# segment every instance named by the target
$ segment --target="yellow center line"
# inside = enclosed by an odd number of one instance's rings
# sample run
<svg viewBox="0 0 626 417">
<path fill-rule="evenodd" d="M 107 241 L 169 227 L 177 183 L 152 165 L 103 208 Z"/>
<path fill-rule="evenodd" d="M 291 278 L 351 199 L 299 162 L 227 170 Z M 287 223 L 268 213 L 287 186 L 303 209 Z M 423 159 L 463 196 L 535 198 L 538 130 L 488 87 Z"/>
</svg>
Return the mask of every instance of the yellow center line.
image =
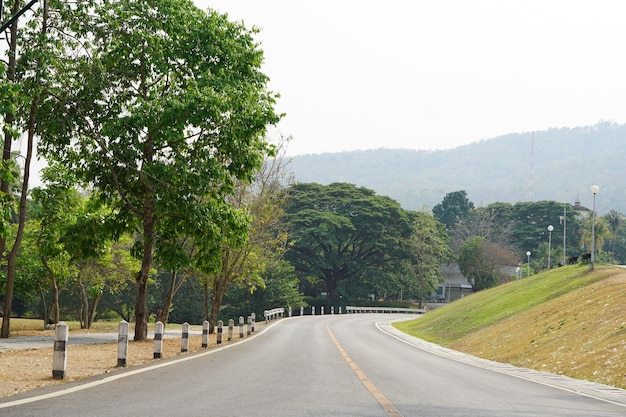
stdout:
<svg viewBox="0 0 626 417">
<path fill-rule="evenodd" d="M 388 416 L 393 417 L 402 417 L 402 415 L 392 402 L 369 380 L 365 374 L 351 359 L 339 343 L 330 329 L 329 324 L 326 327 L 330 337 L 344 359 L 365 387 L 381 406 Z"/>
</svg>

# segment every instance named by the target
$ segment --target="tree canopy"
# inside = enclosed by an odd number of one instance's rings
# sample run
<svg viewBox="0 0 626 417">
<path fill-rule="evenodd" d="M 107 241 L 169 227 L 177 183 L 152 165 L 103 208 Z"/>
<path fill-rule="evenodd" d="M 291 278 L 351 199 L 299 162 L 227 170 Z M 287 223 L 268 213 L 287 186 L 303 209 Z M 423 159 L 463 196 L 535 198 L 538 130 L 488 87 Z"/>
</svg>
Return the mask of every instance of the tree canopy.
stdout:
<svg viewBox="0 0 626 417">
<path fill-rule="evenodd" d="M 55 79 L 49 84 L 50 93 L 45 103 L 45 116 L 37 128 L 43 139 L 39 146 L 47 157 L 73 170 L 80 179 L 93 185 L 103 199 L 118 210 L 118 223 L 139 231 L 137 251 L 142 256 L 142 266 L 137 276 L 137 290 L 135 340 L 146 338 L 148 316 L 146 291 L 154 254 L 161 248 L 159 235 L 170 233 L 168 226 L 174 222 L 177 228 L 203 244 L 196 261 L 209 270 L 219 266 L 218 242 L 226 236 L 245 235 L 248 220 L 242 213 L 233 209 L 224 197 L 232 192 L 237 181 L 249 181 L 271 148 L 264 140 L 265 128 L 280 119 L 273 109 L 276 95 L 267 89 L 268 78 L 259 70 L 264 56 L 253 39 L 253 32 L 213 11 L 203 12 L 188 0 L 157 0 L 146 2 L 123 0 L 112 2 L 102 0 L 76 4 L 64 15 L 69 45 L 51 65 L 55 65 Z"/>
<path fill-rule="evenodd" d="M 326 186 L 312 183 L 295 185 L 291 188 L 286 210 L 286 218 L 289 228 L 291 245 L 286 256 L 301 276 L 321 279 L 325 284 L 325 289 L 332 299 L 339 283 L 349 278 L 362 279 L 377 270 L 384 268 L 385 273 L 390 273 L 406 254 L 405 242 L 411 232 L 411 220 L 407 212 L 402 209 L 397 202 L 387 197 L 376 195 L 372 190 L 343 183 L 336 183 Z"/>
</svg>

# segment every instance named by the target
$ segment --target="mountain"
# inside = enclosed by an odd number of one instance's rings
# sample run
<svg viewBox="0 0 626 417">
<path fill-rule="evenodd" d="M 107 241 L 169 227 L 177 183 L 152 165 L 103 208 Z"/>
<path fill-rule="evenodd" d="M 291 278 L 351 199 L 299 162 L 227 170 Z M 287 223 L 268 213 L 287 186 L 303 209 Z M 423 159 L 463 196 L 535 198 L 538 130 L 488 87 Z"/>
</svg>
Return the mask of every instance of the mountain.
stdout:
<svg viewBox="0 0 626 417">
<path fill-rule="evenodd" d="M 591 185 L 598 185 L 600 189 L 596 197 L 596 208 L 601 215 L 612 209 L 626 213 L 626 126 L 610 122 L 601 122 L 595 125 L 571 128 L 556 128 L 543 131 L 509 134 L 448 150 L 424 151 L 401 149 L 386 149 L 292 156 L 290 167 L 297 182 L 315 182 L 323 184 L 346 182 L 372 189 L 381 195 L 386 195 L 396 200 L 406 209 L 413 210 L 432 209 L 449 192 L 465 190 L 469 198 L 477 207 L 496 202 L 510 202 L 551 200 L 573 204 L 576 200 L 588 208 L 592 207 Z"/>
</svg>

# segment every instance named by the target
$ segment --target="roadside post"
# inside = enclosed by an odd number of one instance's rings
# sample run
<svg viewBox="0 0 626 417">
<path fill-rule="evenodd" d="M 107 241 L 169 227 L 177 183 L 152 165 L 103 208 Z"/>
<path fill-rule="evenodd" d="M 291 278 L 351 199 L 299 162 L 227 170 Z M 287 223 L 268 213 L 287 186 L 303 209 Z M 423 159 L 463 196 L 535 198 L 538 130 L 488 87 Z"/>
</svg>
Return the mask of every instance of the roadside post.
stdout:
<svg viewBox="0 0 626 417">
<path fill-rule="evenodd" d="M 117 367 L 126 367 L 128 354 L 128 341 L 129 323 L 123 319 L 119 324 L 118 329 L 118 346 Z"/>
<path fill-rule="evenodd" d="M 256 316 L 254 312 L 252 313 L 251 314 L 251 323 L 252 321 L 251 332 L 254 333 L 255 331 L 255 326 Z"/>
<path fill-rule="evenodd" d="M 203 323 L 202 338 L 202 348 L 206 348 L 208 347 L 209 339 L 209 323 L 206 319 Z"/>
<path fill-rule="evenodd" d="M 233 337 L 234 327 L 234 321 L 233 319 L 229 319 L 228 326 L 228 341 L 231 341 Z"/>
<path fill-rule="evenodd" d="M 221 320 L 218 321 L 217 338 L 216 343 L 219 344 L 223 343 L 222 342 L 223 326 L 223 321 Z"/>
<path fill-rule="evenodd" d="M 162 356 L 164 327 L 163 322 L 159 321 L 155 323 L 154 350 L 153 359 L 160 359 Z"/>
<path fill-rule="evenodd" d="M 239 337 L 242 338 L 244 337 L 244 320 L 243 316 L 240 316 L 239 319 Z"/>
<path fill-rule="evenodd" d="M 60 322 L 56 324 L 53 359 L 53 367 L 52 374 L 54 379 L 63 379 L 66 377 L 67 359 L 68 326 L 65 322 Z"/>
<path fill-rule="evenodd" d="M 189 334 L 189 323 L 185 322 L 182 325 L 182 331 L 181 348 L 181 352 L 183 353 L 188 352 Z"/>
</svg>

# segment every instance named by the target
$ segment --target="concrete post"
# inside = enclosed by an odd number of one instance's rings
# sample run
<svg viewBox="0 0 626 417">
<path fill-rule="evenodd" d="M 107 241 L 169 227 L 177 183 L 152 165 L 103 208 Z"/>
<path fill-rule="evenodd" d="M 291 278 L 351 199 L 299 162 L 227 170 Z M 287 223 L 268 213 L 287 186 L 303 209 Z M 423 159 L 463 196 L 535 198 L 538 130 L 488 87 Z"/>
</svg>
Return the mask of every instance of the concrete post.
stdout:
<svg viewBox="0 0 626 417">
<path fill-rule="evenodd" d="M 251 335 L 251 316 L 248 316 L 247 319 L 247 335 Z"/>
<path fill-rule="evenodd" d="M 240 316 L 239 319 L 239 337 L 242 338 L 244 337 L 244 320 L 243 316 Z"/>
<path fill-rule="evenodd" d="M 293 307 L 289 306 L 288 311 L 288 317 L 292 317 L 292 308 Z"/>
<path fill-rule="evenodd" d="M 302 305 L 300 308 L 300 316 L 303 316 L 304 314 L 304 308 Z"/>
<path fill-rule="evenodd" d="M 228 341 L 231 341 L 233 337 L 234 327 L 234 321 L 233 319 L 229 319 L 228 328 Z"/>
<path fill-rule="evenodd" d="M 331 306 L 331 315 L 334 315 L 335 314 L 334 307 L 335 306 Z"/>
<path fill-rule="evenodd" d="M 117 367 L 126 367 L 127 362 L 128 350 L 128 341 L 129 323 L 123 320 L 119 323 L 118 330 L 118 346 Z"/>
<path fill-rule="evenodd" d="M 320 314 L 323 315 L 324 315 L 324 306 L 321 306 L 320 310 L 321 310 Z"/>
<path fill-rule="evenodd" d="M 254 312 L 252 313 L 251 314 L 251 323 L 252 321 L 251 332 L 254 333 L 255 331 L 255 317 L 256 317 Z"/>
<path fill-rule="evenodd" d="M 68 326 L 65 322 L 60 322 L 56 324 L 53 358 L 53 367 L 52 374 L 54 379 L 63 379 L 66 377 L 67 359 Z"/>
<path fill-rule="evenodd" d="M 189 324 L 185 321 L 182 325 L 182 331 L 181 348 L 181 353 L 188 352 L 189 332 Z"/>
<path fill-rule="evenodd" d="M 222 341 L 223 325 L 223 321 L 221 320 L 218 321 L 217 338 L 216 343 L 221 345 Z"/>
<path fill-rule="evenodd" d="M 154 347 L 153 359 L 158 359 L 162 357 L 163 343 L 164 324 L 159 321 L 155 323 Z"/>
<path fill-rule="evenodd" d="M 342 314 L 342 308 L 343 307 L 339 306 L 339 314 Z"/>
<path fill-rule="evenodd" d="M 207 348 L 209 343 L 209 323 L 206 319 L 203 323 L 202 338 L 202 348 Z"/>
<path fill-rule="evenodd" d="M 315 313 L 315 306 L 312 306 L 311 311 L 311 315 L 313 315 L 314 317 Z"/>
</svg>

